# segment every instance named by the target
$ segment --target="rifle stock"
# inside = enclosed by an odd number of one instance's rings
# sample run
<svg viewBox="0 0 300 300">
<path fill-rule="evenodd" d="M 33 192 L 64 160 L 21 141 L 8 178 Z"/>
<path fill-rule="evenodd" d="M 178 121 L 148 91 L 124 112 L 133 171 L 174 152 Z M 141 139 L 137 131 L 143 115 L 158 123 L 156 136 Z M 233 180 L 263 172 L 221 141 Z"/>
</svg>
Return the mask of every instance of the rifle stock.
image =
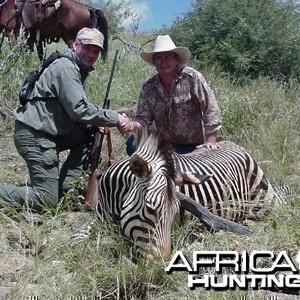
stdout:
<svg viewBox="0 0 300 300">
<path fill-rule="evenodd" d="M 108 163 L 109 166 L 114 163 L 114 160 L 112 152 L 112 145 L 110 131 L 109 127 L 104 127 L 104 132 L 100 132 L 99 128 L 93 127 L 91 137 L 91 143 L 90 141 L 87 157 L 83 165 L 83 170 L 85 171 L 89 170 L 89 179 L 86 192 L 85 199 L 86 204 L 93 208 L 95 207 L 96 203 L 98 188 L 97 190 L 97 185 L 98 179 L 101 174 L 98 168 L 102 160 L 101 155 L 102 147 L 105 135 L 107 138 L 107 142 L 108 154 L 109 158 Z M 108 98 L 114 72 L 119 50 L 116 50 L 111 72 L 107 88 L 103 105 L 102 109 L 109 109 L 110 105 L 110 99 Z"/>
<path fill-rule="evenodd" d="M 107 141 L 108 157 L 108 166 L 110 166 L 115 163 L 115 159 L 113 155 L 112 145 L 110 129 L 109 127 L 105 127 L 105 133 Z"/>
<path fill-rule="evenodd" d="M 93 173 L 90 176 L 87 186 L 85 197 L 85 204 L 91 208 L 94 209 L 96 205 L 96 203 L 98 192 L 98 187 L 97 183 L 100 176 L 101 175 L 99 170 L 97 169 L 95 169 Z"/>
</svg>

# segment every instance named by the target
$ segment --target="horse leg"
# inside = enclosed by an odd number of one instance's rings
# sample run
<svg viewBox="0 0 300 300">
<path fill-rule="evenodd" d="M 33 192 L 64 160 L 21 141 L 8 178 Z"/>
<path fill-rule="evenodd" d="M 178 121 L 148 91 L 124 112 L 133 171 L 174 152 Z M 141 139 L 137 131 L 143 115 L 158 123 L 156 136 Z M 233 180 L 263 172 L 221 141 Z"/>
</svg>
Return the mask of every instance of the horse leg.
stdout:
<svg viewBox="0 0 300 300">
<path fill-rule="evenodd" d="M 36 47 L 39 59 L 40 59 L 41 62 L 43 58 L 43 47 L 42 42 L 43 41 L 39 40 L 37 41 L 36 42 Z"/>
<path fill-rule="evenodd" d="M 1 54 L 2 45 L 4 40 L 5 34 L 5 30 L 6 29 L 2 30 L 2 34 L 0 44 L 0 52 Z"/>
<path fill-rule="evenodd" d="M 21 30 L 22 20 L 21 18 L 23 17 L 19 14 L 21 13 L 17 13 L 16 15 L 15 24 L 14 30 L 13 30 L 16 40 L 19 38 Z"/>
<path fill-rule="evenodd" d="M 0 43 L 0 53 L 1 51 L 2 45 L 4 41 L 5 36 L 7 36 L 9 40 L 10 33 L 10 29 L 11 30 L 9 26 L 10 22 L 12 21 L 14 17 L 10 17 L 5 24 L 6 25 L 1 26 L 1 28 L 0 32 L 2 32 L 2 35 Z"/>
<path fill-rule="evenodd" d="M 8 33 L 7 37 L 8 37 L 10 49 L 13 49 L 16 44 L 16 37 L 13 31 L 12 31 Z"/>
<path fill-rule="evenodd" d="M 34 29 L 35 28 L 26 28 L 25 26 L 25 29 L 27 33 L 28 37 L 27 42 L 28 47 L 31 53 L 32 52 L 34 51 L 34 46 L 36 33 Z"/>
</svg>

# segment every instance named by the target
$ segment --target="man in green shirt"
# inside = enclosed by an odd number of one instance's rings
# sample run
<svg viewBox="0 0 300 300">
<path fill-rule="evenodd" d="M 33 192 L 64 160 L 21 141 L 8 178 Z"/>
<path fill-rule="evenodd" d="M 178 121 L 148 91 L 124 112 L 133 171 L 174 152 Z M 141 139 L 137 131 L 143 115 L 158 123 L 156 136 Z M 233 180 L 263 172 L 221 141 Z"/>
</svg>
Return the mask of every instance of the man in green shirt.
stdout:
<svg viewBox="0 0 300 300">
<path fill-rule="evenodd" d="M 27 163 L 30 179 L 29 185 L 23 186 L 18 186 L 11 184 L 0 184 L 0 202 L 19 208 L 23 206 L 39 211 L 46 206 L 55 206 L 63 192 L 68 190 L 71 184 L 82 175 L 82 168 L 87 152 L 87 143 L 91 125 L 97 127 L 109 126 L 118 128 L 121 134 L 127 133 L 129 120 L 125 113 L 121 115 L 114 111 L 103 109 L 90 103 L 83 88 L 83 84 L 103 48 L 104 37 L 98 29 L 83 28 L 78 33 L 72 49 L 68 49 L 65 55 L 70 56 L 72 60 L 62 57 L 54 61 L 41 75 L 29 97 L 29 101 L 23 106 L 19 107 L 13 112 L 16 119 L 15 124 L 14 142 L 19 153 Z M 69 149 L 69 156 L 59 170 L 59 152 Z"/>
</svg>

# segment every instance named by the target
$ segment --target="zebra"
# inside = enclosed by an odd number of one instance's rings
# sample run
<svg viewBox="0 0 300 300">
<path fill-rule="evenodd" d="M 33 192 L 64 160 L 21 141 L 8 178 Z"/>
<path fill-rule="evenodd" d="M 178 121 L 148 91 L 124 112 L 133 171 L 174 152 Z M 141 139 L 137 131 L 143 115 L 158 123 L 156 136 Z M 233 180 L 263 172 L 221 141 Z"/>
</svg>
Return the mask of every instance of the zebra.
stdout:
<svg viewBox="0 0 300 300">
<path fill-rule="evenodd" d="M 264 205 L 266 198 L 272 198 L 275 194 L 273 187 L 266 178 L 263 171 L 251 155 L 242 149 L 222 147 L 214 150 L 205 149 L 192 156 L 179 155 L 174 152 L 174 157 L 177 168 L 181 173 L 211 174 L 212 178 L 200 185 L 189 185 L 185 184 L 178 188 L 181 192 L 208 208 L 210 211 L 223 217 L 240 223 L 246 219 L 258 220 L 267 213 L 264 209 Z"/>
<path fill-rule="evenodd" d="M 103 222 L 108 216 L 119 223 L 124 235 L 130 239 L 140 252 L 150 257 L 159 255 L 166 261 L 170 260 L 172 250 L 171 239 L 171 234 L 174 223 L 179 219 L 181 204 L 178 192 L 182 193 L 198 202 L 202 203 L 214 213 L 235 221 L 241 221 L 248 217 L 259 219 L 264 213 L 264 203 L 267 196 L 273 196 L 275 192 L 257 163 L 247 152 L 240 149 L 233 149 L 223 148 L 204 151 L 196 156 L 175 154 L 164 140 L 154 133 L 148 133 L 144 131 L 138 138 L 138 148 L 134 154 L 116 163 L 100 176 L 98 183 L 98 197 L 95 208 L 98 218 Z"/>
</svg>

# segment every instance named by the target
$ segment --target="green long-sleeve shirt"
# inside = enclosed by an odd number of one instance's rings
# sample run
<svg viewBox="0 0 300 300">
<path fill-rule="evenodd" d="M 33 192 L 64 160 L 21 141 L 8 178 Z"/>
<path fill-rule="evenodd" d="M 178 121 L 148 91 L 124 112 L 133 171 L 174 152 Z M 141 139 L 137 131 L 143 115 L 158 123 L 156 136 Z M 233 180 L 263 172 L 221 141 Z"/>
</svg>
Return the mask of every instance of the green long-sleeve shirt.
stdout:
<svg viewBox="0 0 300 300">
<path fill-rule="evenodd" d="M 117 112 L 110 110 L 106 110 L 94 105 L 89 102 L 83 87 L 83 83 L 87 75 L 80 70 L 79 63 L 73 52 L 70 49 L 65 55 L 73 56 L 75 63 L 64 57 L 58 59 L 47 68 L 36 83 L 29 99 L 39 98 L 39 100 L 28 101 L 26 105 L 16 109 L 13 113 L 17 120 L 33 128 L 54 136 L 69 134 L 76 123 L 89 124 L 97 127 L 106 126 L 116 126 L 118 123 L 118 116 Z"/>
</svg>

